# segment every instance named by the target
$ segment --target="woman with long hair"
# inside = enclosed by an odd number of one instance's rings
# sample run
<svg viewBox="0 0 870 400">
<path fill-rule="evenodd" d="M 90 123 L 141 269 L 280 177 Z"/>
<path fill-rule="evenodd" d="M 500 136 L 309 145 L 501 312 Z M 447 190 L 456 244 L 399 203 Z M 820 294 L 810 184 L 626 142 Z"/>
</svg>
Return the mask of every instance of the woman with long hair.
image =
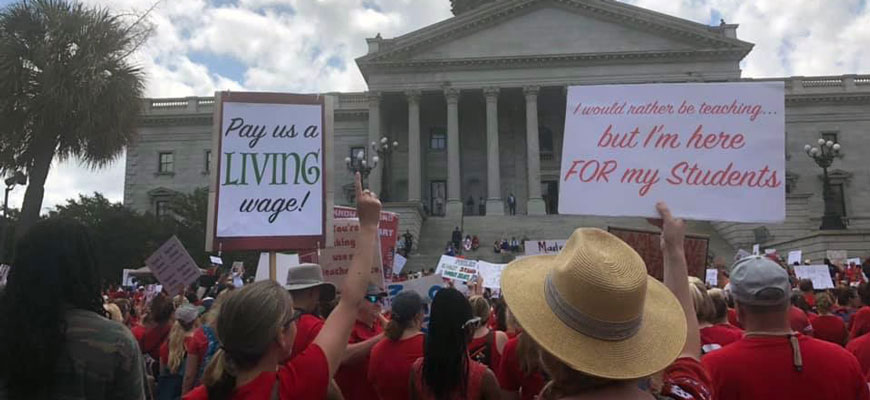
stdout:
<svg viewBox="0 0 870 400">
<path fill-rule="evenodd" d="M 218 349 L 220 345 L 215 330 L 216 321 L 220 311 L 221 304 L 234 292 L 225 290 L 216 297 L 212 302 L 210 306 L 200 319 L 200 326 L 194 333 L 187 346 L 188 355 L 185 366 L 182 384 L 182 395 L 188 392 L 198 385 L 203 374 L 206 366 Z"/>
<path fill-rule="evenodd" d="M 92 240 L 86 228 L 76 221 L 51 218 L 37 223 L 18 241 L 7 283 L 0 296 L 0 399 L 53 399 L 57 398 L 120 399 L 144 399 L 142 356 L 130 331 L 121 324 L 106 319 L 102 304 L 97 264 Z"/>
<path fill-rule="evenodd" d="M 722 289 L 714 288 L 706 291 L 712 308 L 712 314 L 705 315 L 702 323 L 701 319 L 701 313 L 696 313 L 699 317 L 700 332 L 702 343 L 702 349 L 705 354 L 718 348 L 726 346 L 739 340 L 744 336 L 744 331 L 728 322 L 728 309 L 725 296 L 725 292 Z M 699 303 L 694 303 L 697 308 Z M 700 283 L 700 279 L 696 278 Z"/>
<path fill-rule="evenodd" d="M 354 257 L 343 284 L 342 297 L 313 342 L 301 354 L 286 362 L 292 351 L 296 330 L 295 322 L 301 314 L 293 308 L 292 298 L 282 286 L 272 281 L 257 282 L 237 290 L 224 301 L 217 319 L 216 332 L 221 346 L 210 362 L 203 376 L 203 385 L 196 388 L 183 397 L 189 400 L 203 400 L 287 398 L 321 399 L 326 396 L 330 380 L 339 366 L 371 275 L 371 262 L 373 258 L 381 206 L 375 195 L 361 189 L 361 179 L 358 172 L 355 177 L 357 209 L 360 225 Z"/>
<path fill-rule="evenodd" d="M 182 393 L 182 382 L 184 374 L 184 368 L 188 354 L 189 345 L 194 335 L 195 331 L 199 326 L 198 319 L 199 309 L 189 304 L 184 304 L 175 310 L 173 323 L 168 339 L 160 347 L 160 372 L 157 382 L 157 400 L 165 400 L 179 399 Z"/>
<path fill-rule="evenodd" d="M 473 316 L 470 304 L 461 292 L 451 287 L 439 290 L 433 300 L 423 358 L 418 359 L 413 365 L 410 377 L 410 398 L 414 400 L 460 400 L 499 399 L 500 394 L 495 374 L 484 365 L 471 359 L 468 353 L 467 344 L 473 332 L 480 320 Z"/>
<path fill-rule="evenodd" d="M 817 294 L 815 300 L 819 316 L 812 321 L 813 333 L 815 338 L 837 344 L 844 347 L 848 339 L 848 332 L 845 324 L 841 318 L 833 314 L 834 301 L 832 297 L 828 292 Z"/>
<path fill-rule="evenodd" d="M 687 266 L 683 250 L 686 225 L 684 221 L 673 218 L 665 205 L 661 202 L 657 206 L 663 221 L 656 221 L 662 229 L 664 284 L 648 275 L 643 259 L 626 243 L 606 231 L 592 228 L 576 229 L 557 256 L 532 256 L 511 262 L 503 271 L 501 285 L 506 302 L 524 330 L 541 348 L 541 363 L 551 380 L 541 392 L 542 399 L 651 399 L 654 395 L 642 389 L 641 384 L 648 376 L 664 370 L 661 390 L 656 396 L 677 399 L 712 399 L 711 383 L 700 362 L 700 339 L 697 319 L 688 285 Z"/>
<path fill-rule="evenodd" d="M 507 319 L 511 325 L 518 327 L 516 336 L 508 340 L 503 353 L 497 376 L 501 390 L 502 400 L 534 400 L 546 383 L 540 364 L 540 350 L 538 346 L 530 336 L 523 333 L 515 319 L 507 308 Z"/>
<path fill-rule="evenodd" d="M 491 307 L 488 301 L 482 296 L 478 295 L 474 295 L 469 298 L 469 302 L 471 306 L 474 318 L 479 318 L 480 322 L 475 328 L 471 341 L 468 346 L 470 355 L 473 359 L 486 365 L 493 371 L 497 371 L 500 363 L 502 353 L 508 338 L 505 332 L 490 329 L 487 323 L 491 316 Z"/>
<path fill-rule="evenodd" d="M 416 292 L 406 290 L 395 296 L 391 302 L 391 318 L 384 331 L 385 339 L 380 341 L 372 348 L 368 368 L 368 380 L 374 388 L 379 400 L 403 400 L 408 398 L 409 385 L 408 384 L 411 367 L 414 361 L 423 356 L 423 349 L 424 337 L 421 331 L 425 315 L 425 304 L 421 296 Z"/>
</svg>

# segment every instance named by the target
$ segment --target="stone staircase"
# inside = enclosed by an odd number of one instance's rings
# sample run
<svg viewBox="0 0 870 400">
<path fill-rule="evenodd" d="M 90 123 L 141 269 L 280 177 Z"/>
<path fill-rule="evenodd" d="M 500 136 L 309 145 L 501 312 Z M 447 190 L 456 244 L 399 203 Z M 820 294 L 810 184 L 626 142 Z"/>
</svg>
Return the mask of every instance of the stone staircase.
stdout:
<svg viewBox="0 0 870 400">
<path fill-rule="evenodd" d="M 609 226 L 616 227 L 648 230 L 655 229 L 642 218 L 622 218 L 554 215 L 538 216 L 516 215 L 518 216 L 468 216 L 461 218 L 450 218 L 430 217 L 423 222 L 416 250 L 409 259 L 406 270 L 415 271 L 436 267 L 454 228 L 458 225 L 464 234 L 477 235 L 482 247 L 476 251 L 464 253 L 464 257 L 498 263 L 506 263 L 515 258 L 515 254 L 507 253 L 496 254 L 492 250 L 493 243 L 503 238 L 510 240 L 514 237 L 521 241 L 524 236 L 531 240 L 556 239 L 567 239 L 577 227 L 596 227 L 605 229 Z M 689 221 L 689 233 L 709 237 L 709 249 L 711 256 L 723 255 L 730 261 L 736 251 L 717 231 L 709 222 Z"/>
</svg>

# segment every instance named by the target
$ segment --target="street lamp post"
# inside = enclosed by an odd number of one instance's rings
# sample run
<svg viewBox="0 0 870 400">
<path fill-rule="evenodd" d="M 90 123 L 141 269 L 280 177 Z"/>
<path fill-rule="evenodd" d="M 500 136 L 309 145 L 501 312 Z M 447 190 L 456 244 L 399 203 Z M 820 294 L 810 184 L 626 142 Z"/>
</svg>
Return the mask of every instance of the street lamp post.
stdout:
<svg viewBox="0 0 870 400">
<path fill-rule="evenodd" d="M 5 262 L 5 252 L 6 246 L 5 246 L 8 229 L 10 223 L 8 215 L 8 201 L 9 193 L 13 190 L 16 185 L 26 185 L 27 181 L 26 175 L 20 171 L 16 171 L 12 176 L 5 179 L 4 183 L 6 184 L 3 207 L 3 226 L 1 231 L 0 229 L 0 262 Z"/>
<path fill-rule="evenodd" d="M 373 154 L 369 160 L 367 151 L 360 152 L 352 157 L 345 157 L 345 163 L 347 168 L 351 173 L 355 173 L 359 172 L 361 174 L 363 186 L 366 187 L 366 181 L 372 170 L 383 160 L 384 165 L 385 179 L 386 183 L 390 181 L 391 154 L 399 144 L 397 141 L 389 142 L 388 138 L 382 137 L 378 142 L 371 142 L 370 146 Z M 383 200 L 388 200 L 388 189 L 389 185 L 384 185 L 379 196 Z"/>
<path fill-rule="evenodd" d="M 822 218 L 821 230 L 839 230 L 846 229 L 843 218 L 834 207 L 834 202 L 828 170 L 834 159 L 839 153 L 841 147 L 838 143 L 820 138 L 818 141 L 818 147 L 813 146 L 808 144 L 804 146 L 804 150 L 809 157 L 814 160 L 817 165 L 823 169 L 823 186 L 824 214 Z"/>
</svg>

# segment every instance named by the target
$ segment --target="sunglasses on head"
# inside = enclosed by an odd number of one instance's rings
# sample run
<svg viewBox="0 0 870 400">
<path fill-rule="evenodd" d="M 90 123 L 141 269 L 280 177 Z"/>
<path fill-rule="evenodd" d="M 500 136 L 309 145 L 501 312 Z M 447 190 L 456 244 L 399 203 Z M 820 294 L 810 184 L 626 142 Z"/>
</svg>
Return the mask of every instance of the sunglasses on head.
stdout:
<svg viewBox="0 0 870 400">
<path fill-rule="evenodd" d="M 463 323 L 462 328 L 465 329 L 473 327 L 476 328 L 482 319 L 478 317 L 474 317 Z"/>
</svg>

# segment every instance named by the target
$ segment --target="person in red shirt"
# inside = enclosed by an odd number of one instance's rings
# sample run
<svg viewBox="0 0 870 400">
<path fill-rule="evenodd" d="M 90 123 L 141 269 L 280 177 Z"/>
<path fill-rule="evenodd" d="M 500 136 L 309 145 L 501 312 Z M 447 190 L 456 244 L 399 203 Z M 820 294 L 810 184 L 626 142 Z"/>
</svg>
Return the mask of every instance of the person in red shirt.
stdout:
<svg viewBox="0 0 870 400">
<path fill-rule="evenodd" d="M 870 284 L 866 283 L 859 286 L 857 292 L 863 306 L 852 316 L 850 326 L 850 339 L 856 338 L 870 332 Z"/>
<path fill-rule="evenodd" d="M 321 302 L 330 302 L 335 299 L 336 289 L 332 283 L 324 281 L 322 269 L 319 265 L 306 263 L 289 268 L 285 287 L 291 295 L 294 301 L 294 307 L 303 313 L 297 324 L 297 332 L 291 357 L 299 354 L 310 345 L 323 327 L 324 320 L 318 313 L 318 309 Z"/>
<path fill-rule="evenodd" d="M 498 400 L 500 395 L 497 381 L 493 372 L 484 365 L 469 358 L 467 345 L 476 326 L 482 321 L 473 315 L 470 304 L 463 294 L 454 288 L 445 288 L 438 291 L 433 300 L 428 329 L 428 334 L 424 347 L 424 355 L 413 363 L 409 381 L 411 399 L 422 400 L 457 400 L 461 399 L 474 400 Z"/>
<path fill-rule="evenodd" d="M 846 325 L 847 329 L 850 327 L 851 318 L 859 307 L 861 306 L 857 292 L 854 287 L 839 286 L 833 291 L 837 304 L 833 311 L 833 314 L 841 318 Z"/>
<path fill-rule="evenodd" d="M 820 293 L 816 298 L 816 305 L 820 315 L 814 319 L 811 323 L 813 327 L 814 337 L 823 340 L 843 346 L 845 345 L 848 339 L 848 332 L 845 324 L 841 318 L 831 313 L 833 306 L 833 300 L 828 293 Z"/>
<path fill-rule="evenodd" d="M 469 353 L 473 359 L 486 365 L 493 371 L 497 371 L 503 350 L 508 338 L 504 332 L 490 329 L 487 325 L 483 323 L 491 315 L 491 308 L 489 302 L 482 296 L 476 295 L 469 298 L 472 309 L 473 315 L 481 320 L 481 324 L 474 331 L 472 339 L 468 346 Z"/>
<path fill-rule="evenodd" d="M 381 206 L 375 195 L 361 189 L 361 178 L 359 172 L 354 176 L 360 229 L 356 239 L 357 246 L 348 273 L 343 283 L 342 297 L 325 322 L 323 328 L 314 341 L 303 353 L 289 361 L 296 333 L 296 322 L 301 315 L 293 306 L 292 298 L 282 286 L 272 281 L 261 281 L 246 286 L 228 297 L 221 307 L 216 329 L 221 345 L 203 376 L 204 384 L 185 395 L 184 400 L 203 400 L 211 397 L 223 399 L 263 399 L 274 398 L 323 399 L 326 395 L 330 379 L 340 364 L 371 274 L 371 261 L 374 256 Z"/>
<path fill-rule="evenodd" d="M 369 285 L 364 300 L 359 308 L 358 315 L 349 339 L 348 346 L 339 369 L 335 376 L 335 380 L 345 399 L 359 399 L 363 400 L 378 399 L 373 387 L 368 380 L 368 373 L 369 359 L 371 348 L 383 338 L 383 330 L 380 319 L 381 303 L 387 294 L 374 285 Z"/>
<path fill-rule="evenodd" d="M 743 330 L 728 323 L 727 318 L 727 306 L 724 292 L 720 289 L 715 288 L 707 291 L 713 309 L 713 313 L 709 318 L 709 322 L 699 322 L 701 327 L 700 332 L 702 344 L 702 350 L 705 354 L 711 351 L 719 349 L 739 340 L 743 337 Z"/>
<path fill-rule="evenodd" d="M 746 329 L 744 338 L 704 357 L 702 361 L 712 379 L 717 398 L 722 400 L 743 399 L 798 399 L 827 400 L 844 399 L 869 400 L 870 394 L 858 361 L 842 347 L 795 332 L 788 322 L 791 288 L 787 272 L 777 264 L 763 257 L 751 256 L 738 261 L 731 271 L 731 291 L 734 296 L 740 318 Z"/>
<path fill-rule="evenodd" d="M 805 311 L 806 305 L 804 298 L 801 294 L 796 293 L 791 296 L 791 305 L 788 311 L 788 320 L 792 330 L 807 335 L 812 336 L 813 332 L 810 314 Z"/>
<path fill-rule="evenodd" d="M 385 339 L 380 341 L 372 348 L 367 373 L 367 378 L 375 390 L 380 400 L 404 400 L 409 398 L 409 377 L 412 364 L 417 359 L 423 356 L 423 349 L 424 337 L 421 331 L 425 313 L 425 304 L 421 296 L 416 292 L 406 290 L 395 296 L 391 302 L 391 318 L 384 331 Z"/>
<path fill-rule="evenodd" d="M 542 374 L 542 368 L 539 361 L 540 357 L 540 351 L 537 345 L 531 338 L 520 331 L 514 338 L 510 338 L 505 346 L 504 351 L 497 375 L 503 400 L 534 400 L 541 391 L 545 385 L 545 380 Z"/>
<path fill-rule="evenodd" d="M 139 347 L 143 354 L 150 356 L 155 361 L 159 360 L 159 352 L 161 344 L 168 338 L 172 323 L 171 318 L 174 311 L 174 307 L 171 300 L 165 294 L 161 293 L 152 298 L 149 308 L 149 311 L 145 318 L 144 327 L 141 338 L 138 341 Z M 156 377 L 159 373 L 159 363 L 154 363 L 154 368 L 149 373 Z"/>
<path fill-rule="evenodd" d="M 870 383 L 870 335 L 866 334 L 854 339 L 853 339 L 846 344 L 846 350 L 853 354 L 859 362 L 863 374 L 866 380 Z"/>
<path fill-rule="evenodd" d="M 637 252 L 620 239 L 605 231 L 593 228 L 576 229 L 557 256 L 532 256 L 510 262 L 501 275 L 502 293 L 512 313 L 523 328 L 523 335 L 529 335 L 541 348 L 541 363 L 551 380 L 540 393 L 544 399 L 630 399 L 653 398 L 639 386 L 649 376 L 663 370 L 663 385 L 656 398 L 687 399 L 713 399 L 709 378 L 699 362 L 701 345 L 698 324 L 688 283 L 688 270 L 684 252 L 685 222 L 672 217 L 665 204 L 656 205 L 663 220 L 654 221 L 662 230 L 664 284 L 647 274 L 645 263 Z"/>
</svg>

